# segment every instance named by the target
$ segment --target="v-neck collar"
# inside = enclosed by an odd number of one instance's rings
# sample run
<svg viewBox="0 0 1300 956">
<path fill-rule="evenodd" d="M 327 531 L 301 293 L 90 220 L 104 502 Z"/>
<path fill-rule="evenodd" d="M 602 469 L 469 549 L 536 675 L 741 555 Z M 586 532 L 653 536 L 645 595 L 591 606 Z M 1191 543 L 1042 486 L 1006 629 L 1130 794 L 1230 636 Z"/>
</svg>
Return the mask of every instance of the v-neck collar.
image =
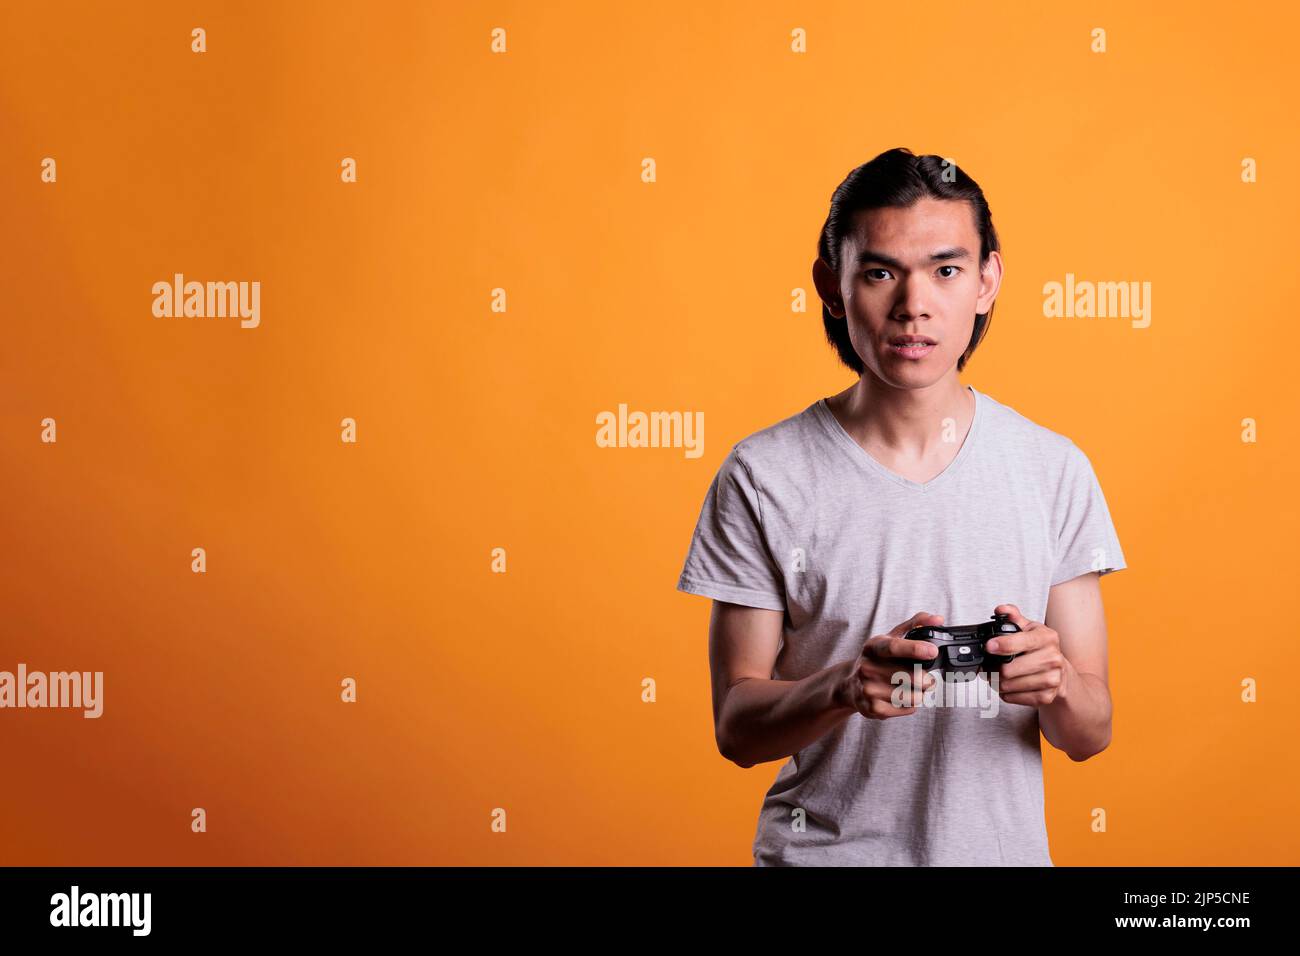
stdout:
<svg viewBox="0 0 1300 956">
<path fill-rule="evenodd" d="M 969 454 L 974 443 L 978 438 L 985 402 L 985 397 L 972 386 L 967 386 L 975 398 L 975 408 L 972 423 L 958 453 L 942 472 L 926 482 L 917 482 L 897 474 L 880 463 L 845 430 L 822 397 L 814 405 L 817 416 L 829 432 L 833 440 L 839 444 L 853 457 L 876 473 L 905 487 L 922 492 L 930 491 L 948 480 L 960 467 Z"/>
</svg>

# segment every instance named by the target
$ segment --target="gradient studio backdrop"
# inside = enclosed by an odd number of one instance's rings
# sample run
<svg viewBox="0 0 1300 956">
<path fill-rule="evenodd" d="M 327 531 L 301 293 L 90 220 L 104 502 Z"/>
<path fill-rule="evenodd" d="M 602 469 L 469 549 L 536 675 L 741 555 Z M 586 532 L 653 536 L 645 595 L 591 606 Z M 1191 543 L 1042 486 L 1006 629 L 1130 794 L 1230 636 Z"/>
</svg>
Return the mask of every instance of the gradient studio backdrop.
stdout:
<svg viewBox="0 0 1300 956">
<path fill-rule="evenodd" d="M 885 11 L 850 3 L 203 3 L 5 4 L 0 22 L 3 537 L 1 668 L 104 670 L 104 717 L 53 709 L 1 711 L 0 862 L 7 864 L 749 864 L 756 812 L 779 762 L 741 771 L 716 753 L 710 719 L 706 600 L 673 589 L 709 481 L 734 442 L 851 383 L 824 340 L 809 271 L 831 190 L 853 166 L 896 144 L 955 158 L 987 189 L 1008 265 L 992 328 L 964 380 L 1079 444 L 1096 467 L 1131 568 L 1106 580 L 1115 740 L 1101 757 L 1076 765 L 1044 742 L 1049 835 L 1057 864 L 1300 864 L 1294 804 L 1297 708 L 1284 642 L 1293 638 L 1297 465 L 1295 216 L 1295 21 L 1281 4 L 1076 4 L 1049 11 L 1018 4 Z M 195 279 L 261 282 L 261 322 L 153 317 L 151 285 L 178 272 Z M 1043 318 L 1043 284 L 1069 274 L 1092 281 L 1151 281 L 1152 322 Z M 705 451 L 597 448 L 595 415 L 623 403 L 636 410 L 705 411 Z M 507 29 L 507 54 L 490 53 L 492 28 Z M 358 182 L 341 183 L 342 158 L 356 158 Z M 342 418 L 357 420 L 357 443 L 340 442 Z M 43 418 L 57 420 L 57 444 L 40 442 Z M 191 572 L 192 548 L 206 548 L 208 572 Z M 1241 702 L 1242 679 L 1258 681 L 1258 703 Z M 355 705 L 339 700 L 346 676 L 359 682 Z M 1090 52 L 1093 28 L 1107 30 L 1108 52 Z M 808 53 L 790 52 L 793 29 L 807 30 Z M 1244 157 L 1258 161 L 1258 183 L 1241 182 Z M 806 314 L 790 310 L 794 288 L 813 299 Z M 641 182 L 642 158 L 656 159 L 658 182 Z M 190 832 L 194 807 L 207 810 L 207 833 Z M 495 547 L 507 549 L 507 574 L 490 571 Z M 206 29 L 207 53 L 191 52 L 192 28 Z M 57 160 L 57 183 L 40 181 L 43 158 Z M 657 680 L 657 703 L 641 702 L 643 678 Z M 1245 417 L 1258 421 L 1258 443 L 1242 443 Z M 507 313 L 489 308 L 496 287 L 507 290 Z"/>
</svg>

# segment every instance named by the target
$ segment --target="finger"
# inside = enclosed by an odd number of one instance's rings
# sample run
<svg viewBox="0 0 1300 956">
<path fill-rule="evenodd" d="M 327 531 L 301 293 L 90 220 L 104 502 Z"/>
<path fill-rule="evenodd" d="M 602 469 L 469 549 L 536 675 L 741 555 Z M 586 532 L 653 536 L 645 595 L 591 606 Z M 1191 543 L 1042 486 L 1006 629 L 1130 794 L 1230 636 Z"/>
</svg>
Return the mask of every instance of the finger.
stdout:
<svg viewBox="0 0 1300 956">
<path fill-rule="evenodd" d="M 895 705 L 895 699 L 902 700 L 905 707 L 920 703 L 924 689 L 912 685 L 910 681 L 895 683 L 890 680 L 873 679 L 866 683 L 865 690 L 868 697 Z"/>
<path fill-rule="evenodd" d="M 895 717 L 909 715 L 915 713 L 916 707 L 896 708 L 891 705 L 876 704 L 874 707 L 870 708 L 868 716 L 874 719 L 889 719 Z"/>
<path fill-rule="evenodd" d="M 886 663 L 901 660 L 931 660 L 938 656 L 938 650 L 935 646 L 924 641 L 914 640 L 903 637 L 889 637 L 868 643 L 868 651 L 875 660 Z"/>
<path fill-rule="evenodd" d="M 909 671 L 896 671 L 892 673 L 872 673 L 863 678 L 861 683 L 862 691 L 866 695 L 884 699 L 890 698 L 897 688 L 903 692 L 922 693 L 934 685 L 935 677 L 930 673 L 923 671 L 918 681 Z"/>
<path fill-rule="evenodd" d="M 1042 648 L 1019 654 L 1013 660 L 1001 665 L 999 672 L 1004 680 L 1020 677 L 1052 669 L 1053 665 L 1053 656 Z"/>
<path fill-rule="evenodd" d="M 865 691 L 868 686 L 891 689 L 896 686 L 903 686 L 909 689 L 927 690 L 934 684 L 935 678 L 933 672 L 928 670 L 922 662 L 912 662 L 910 665 L 904 662 L 893 661 L 880 663 L 864 662 L 860 667 L 858 676 Z"/>
<path fill-rule="evenodd" d="M 893 628 L 888 634 L 892 637 L 903 637 L 911 627 L 941 625 L 943 621 L 943 616 L 922 611 L 915 614 L 910 618 Z"/>
<path fill-rule="evenodd" d="M 866 698 L 866 710 L 876 717 L 891 717 L 913 713 L 917 707 L 922 705 L 924 694 L 917 690 L 899 690 L 892 686 L 879 682 L 873 682 Z M 903 706 L 897 706 L 895 701 L 901 702 Z"/>
<path fill-rule="evenodd" d="M 894 670 L 884 671 L 878 670 L 870 675 L 868 679 L 875 681 L 882 681 L 891 687 L 900 685 L 910 688 L 927 689 L 933 685 L 935 679 L 932 672 L 922 669 L 916 663 L 908 667 L 900 667 Z"/>
<path fill-rule="evenodd" d="M 1019 633 L 1001 634 L 985 643 L 985 649 L 990 652 L 1001 655 L 1022 654 L 1038 649 L 1042 644 L 1042 637 L 1035 633 L 1038 627 L 1037 623 L 1027 620 Z"/>
<path fill-rule="evenodd" d="M 1044 706 L 1044 702 L 1039 699 L 1039 696 L 1044 693 L 1043 691 L 1012 694 L 1001 697 L 1004 703 L 1018 704 L 1026 706 L 1038 707 Z"/>
<path fill-rule="evenodd" d="M 1028 623 L 1032 623 L 1021 612 L 1017 605 L 1011 604 L 1001 604 L 994 608 L 994 614 L 1005 614 L 1009 616 L 1011 622 L 1024 629 Z"/>
<path fill-rule="evenodd" d="M 999 678 L 997 690 L 1000 695 L 1024 693 L 1058 688 L 1060 684 L 1060 671 L 1049 670 L 1008 678 Z"/>
</svg>

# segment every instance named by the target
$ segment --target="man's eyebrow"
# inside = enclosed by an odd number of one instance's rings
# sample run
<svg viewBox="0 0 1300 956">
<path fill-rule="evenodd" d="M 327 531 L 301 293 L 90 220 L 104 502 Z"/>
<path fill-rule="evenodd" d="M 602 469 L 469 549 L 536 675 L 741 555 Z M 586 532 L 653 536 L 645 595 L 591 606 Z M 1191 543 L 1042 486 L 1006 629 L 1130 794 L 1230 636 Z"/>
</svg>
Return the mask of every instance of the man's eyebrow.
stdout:
<svg viewBox="0 0 1300 956">
<path fill-rule="evenodd" d="M 864 249 L 857 257 L 857 263 L 859 267 L 871 262 L 878 263 L 897 269 L 905 268 L 901 262 L 880 252 L 868 249 Z M 971 253 L 964 247 L 956 246 L 939 249 L 930 256 L 929 261 L 935 262 L 966 258 L 971 258 Z"/>
</svg>

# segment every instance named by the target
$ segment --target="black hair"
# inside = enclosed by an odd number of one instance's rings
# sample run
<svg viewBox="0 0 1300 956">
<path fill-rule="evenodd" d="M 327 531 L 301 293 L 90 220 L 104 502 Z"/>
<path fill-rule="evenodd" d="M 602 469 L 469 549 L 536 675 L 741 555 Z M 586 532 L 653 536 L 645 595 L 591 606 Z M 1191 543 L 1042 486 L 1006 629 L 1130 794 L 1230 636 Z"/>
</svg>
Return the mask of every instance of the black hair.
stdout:
<svg viewBox="0 0 1300 956">
<path fill-rule="evenodd" d="M 856 215 L 859 211 L 891 207 L 909 207 L 922 198 L 965 201 L 971 204 L 980 241 L 979 265 L 982 272 L 991 251 L 1000 251 L 999 240 L 981 187 L 961 168 L 939 156 L 931 154 L 916 156 L 908 148 L 899 147 L 882 153 L 852 170 L 832 194 L 829 213 L 820 233 L 818 248 L 820 258 L 838 275 L 842 242 L 854 228 Z M 846 319 L 836 319 L 823 302 L 823 319 L 826 335 L 843 363 L 860 376 L 866 367 L 852 345 Z M 992 318 L 992 304 L 988 312 L 976 315 L 971 340 L 958 361 L 957 368 L 961 371 L 986 333 Z"/>
</svg>

